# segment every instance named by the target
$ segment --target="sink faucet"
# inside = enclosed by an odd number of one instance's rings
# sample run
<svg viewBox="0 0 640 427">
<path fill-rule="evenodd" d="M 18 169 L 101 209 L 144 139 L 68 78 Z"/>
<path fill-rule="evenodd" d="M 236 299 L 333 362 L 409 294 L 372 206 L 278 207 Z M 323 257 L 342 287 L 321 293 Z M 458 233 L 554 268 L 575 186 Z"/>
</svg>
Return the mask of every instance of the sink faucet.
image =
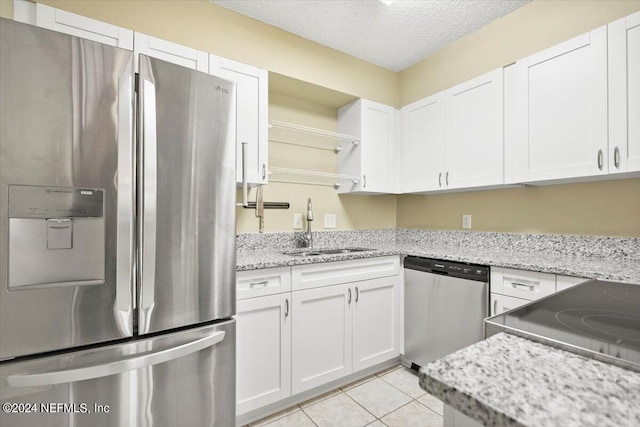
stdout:
<svg viewBox="0 0 640 427">
<path fill-rule="evenodd" d="M 313 240 L 311 227 L 311 223 L 313 220 L 313 215 L 311 198 L 308 199 L 307 208 L 306 220 L 307 224 L 307 230 L 302 236 L 301 234 L 299 242 L 301 247 L 313 247 Z"/>
</svg>

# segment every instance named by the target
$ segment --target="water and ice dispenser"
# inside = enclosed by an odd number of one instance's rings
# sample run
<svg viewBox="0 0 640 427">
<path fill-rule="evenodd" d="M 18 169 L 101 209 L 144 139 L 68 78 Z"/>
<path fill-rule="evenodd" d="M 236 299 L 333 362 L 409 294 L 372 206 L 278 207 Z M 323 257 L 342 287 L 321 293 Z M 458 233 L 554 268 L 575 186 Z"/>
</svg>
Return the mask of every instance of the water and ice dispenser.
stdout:
<svg viewBox="0 0 640 427">
<path fill-rule="evenodd" d="M 9 185 L 9 290 L 14 290 L 71 285 L 95 285 L 104 283 L 105 275 L 105 244 L 104 191 L 99 189 L 40 186 Z"/>
</svg>

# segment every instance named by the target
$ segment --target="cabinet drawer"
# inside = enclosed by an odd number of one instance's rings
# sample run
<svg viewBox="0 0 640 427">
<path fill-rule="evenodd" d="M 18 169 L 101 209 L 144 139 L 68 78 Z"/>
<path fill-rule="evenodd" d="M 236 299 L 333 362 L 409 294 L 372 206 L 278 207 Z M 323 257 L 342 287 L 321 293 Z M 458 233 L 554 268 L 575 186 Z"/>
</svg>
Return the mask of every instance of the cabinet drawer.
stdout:
<svg viewBox="0 0 640 427">
<path fill-rule="evenodd" d="M 390 256 L 388 257 L 382 257 L 314 264 L 296 266 L 292 267 L 292 290 L 301 290 L 371 279 L 376 278 L 398 275 L 400 270 L 399 256 Z"/>
<path fill-rule="evenodd" d="M 503 268 L 491 268 L 491 293 L 495 293 L 527 300 L 532 301 L 551 294 L 556 291 L 555 275 L 553 274 Z"/>
<path fill-rule="evenodd" d="M 237 286 L 237 298 L 238 300 L 287 292 L 291 291 L 291 271 L 290 267 L 279 267 L 274 268 L 255 270 L 237 272 L 236 278 Z"/>
<path fill-rule="evenodd" d="M 568 276 L 556 275 L 556 290 L 561 291 L 577 285 L 586 281 L 590 280 L 590 279 Z"/>
</svg>

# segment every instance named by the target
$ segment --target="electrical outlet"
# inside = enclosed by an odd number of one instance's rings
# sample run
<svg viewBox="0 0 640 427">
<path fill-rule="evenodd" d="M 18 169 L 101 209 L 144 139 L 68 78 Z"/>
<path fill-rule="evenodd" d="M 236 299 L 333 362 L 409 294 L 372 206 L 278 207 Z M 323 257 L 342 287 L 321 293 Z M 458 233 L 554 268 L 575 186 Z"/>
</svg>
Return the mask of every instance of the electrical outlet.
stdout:
<svg viewBox="0 0 640 427">
<path fill-rule="evenodd" d="M 296 229 L 302 229 L 303 225 L 302 224 L 302 214 L 300 213 L 294 213 L 293 218 L 293 228 Z"/>
<path fill-rule="evenodd" d="M 462 227 L 466 229 L 471 229 L 472 225 L 472 216 L 469 214 L 463 214 L 462 219 Z"/>
<path fill-rule="evenodd" d="M 336 214 L 325 214 L 324 217 L 324 228 L 327 229 L 331 229 L 336 228 Z"/>
</svg>

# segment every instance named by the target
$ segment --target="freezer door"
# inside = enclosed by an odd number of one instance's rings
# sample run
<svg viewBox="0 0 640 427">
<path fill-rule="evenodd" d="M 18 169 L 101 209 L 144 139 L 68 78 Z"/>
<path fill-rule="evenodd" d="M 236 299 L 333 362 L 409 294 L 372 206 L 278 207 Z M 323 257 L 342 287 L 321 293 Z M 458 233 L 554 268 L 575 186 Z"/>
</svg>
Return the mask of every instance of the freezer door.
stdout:
<svg viewBox="0 0 640 427">
<path fill-rule="evenodd" d="M 131 52 L 0 18 L 0 193 L 0 360 L 117 339 L 131 336 L 133 328 L 132 294 L 133 196 L 133 77 Z"/>
<path fill-rule="evenodd" d="M 140 275 L 138 285 L 139 320 L 138 332 L 144 334 L 212 320 L 228 318 L 235 313 L 235 124 L 231 120 L 235 102 L 235 85 L 231 82 L 140 54 L 139 96 L 140 118 L 138 125 L 139 139 L 138 227 Z"/>
<path fill-rule="evenodd" d="M 235 320 L 223 323 L 129 343 L 22 362 L 0 364 L 0 398 L 3 409 L 0 413 L 0 425 L 16 427 L 165 427 L 226 427 L 235 425 Z"/>
</svg>

